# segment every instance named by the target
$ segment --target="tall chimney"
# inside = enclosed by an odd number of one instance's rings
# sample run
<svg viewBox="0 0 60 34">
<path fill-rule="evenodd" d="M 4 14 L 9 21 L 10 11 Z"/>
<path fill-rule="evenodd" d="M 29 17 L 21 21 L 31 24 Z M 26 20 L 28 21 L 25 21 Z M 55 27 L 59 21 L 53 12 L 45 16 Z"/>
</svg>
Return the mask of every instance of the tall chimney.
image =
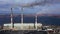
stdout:
<svg viewBox="0 0 60 34">
<path fill-rule="evenodd" d="M 35 27 L 37 30 L 37 13 L 35 16 Z"/>
<path fill-rule="evenodd" d="M 12 29 L 14 25 L 13 22 L 13 12 L 11 7 L 11 29 Z"/>
<path fill-rule="evenodd" d="M 23 30 L 23 6 L 21 9 L 21 20 L 22 28 Z"/>
</svg>

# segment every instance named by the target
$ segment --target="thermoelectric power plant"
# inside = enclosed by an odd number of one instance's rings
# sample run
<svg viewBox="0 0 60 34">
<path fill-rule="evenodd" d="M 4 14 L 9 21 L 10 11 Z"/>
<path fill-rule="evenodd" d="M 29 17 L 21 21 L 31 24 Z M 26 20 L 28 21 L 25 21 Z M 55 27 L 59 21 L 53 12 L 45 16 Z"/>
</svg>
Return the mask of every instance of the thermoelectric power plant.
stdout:
<svg viewBox="0 0 60 34">
<path fill-rule="evenodd" d="M 13 10 L 12 12 L 13 9 L 11 7 L 11 16 L 10 14 L 11 18 L 10 21 L 11 19 L 11 23 L 7 23 L 3 25 L 3 29 L 6 29 L 4 30 L 9 29 L 13 29 L 14 28 L 16 30 L 31 30 L 29 29 L 33 30 L 36 29 L 36 30 L 42 27 L 42 24 L 41 23 L 37 23 L 37 14 L 35 17 L 35 23 L 23 23 L 23 18 L 24 20 L 23 16 L 24 18 L 23 13 L 23 9 L 22 7 L 21 19 L 21 23 L 14 23 L 13 20 Z"/>
<path fill-rule="evenodd" d="M 28 24 L 28 20 L 31 22 L 32 21 L 32 24 L 34 22 L 35 25 L 38 23 L 40 23 L 45 25 L 60 25 L 59 21 L 60 22 L 60 10 L 59 9 L 60 9 L 59 5 L 60 6 L 60 0 L 54 0 L 52 1 L 52 0 L 49 1 L 48 0 L 41 0 L 41 1 L 40 0 L 39 1 L 34 1 L 34 2 L 28 3 L 28 2 L 24 4 L 24 3 L 22 4 L 17 3 L 16 5 L 15 3 L 12 5 L 10 3 L 6 5 L 9 5 L 9 8 L 11 8 L 11 14 L 9 15 L 9 17 L 7 17 L 8 14 L 10 14 L 7 11 L 6 16 L 4 15 L 2 15 L 0 19 L 1 19 L 0 21 L 2 24 L 6 24 L 8 22 L 10 24 L 11 23 L 11 28 L 13 28 L 15 26 L 13 25 L 14 23 L 19 23 L 17 21 L 19 21 L 22 25 L 24 21 L 27 21 Z M 14 17 L 14 12 L 13 11 L 14 10 L 14 7 L 18 7 L 19 8 L 20 7 L 21 11 L 20 11 L 20 15 L 19 16 L 16 16 Z M 29 18 L 26 17 L 26 18 L 24 17 L 24 11 L 25 9 L 28 9 L 28 10 L 26 10 L 27 12 L 25 12 L 25 14 L 27 14 L 30 13 L 31 15 L 28 15 L 29 16 Z M 33 13 L 34 18 L 33 19 L 32 18 L 30 18 L 32 14 Z M 15 17 L 18 17 L 18 18 L 15 18 Z M 35 6 L 35 9 L 34 9 Z M 35 11 L 35 12 L 32 12 Z M 36 26 L 35 27 L 37 28 Z M 11 8 L 11 7 L 13 7 Z M 12 9 L 13 8 L 13 10 Z M 37 9 L 37 11 L 36 10 Z M 38 9 L 40 9 L 38 10 Z M 5 14 L 3 13 L 3 14 Z M 4 19 L 6 19 L 4 20 Z M 32 8 L 31 7 L 32 7 Z M 29 9 L 28 8 L 29 8 Z M 31 9 L 30 8 L 31 8 Z M 24 10 L 23 10 L 24 9 Z M 33 10 L 32 10 L 33 9 Z M 31 10 L 31 11 L 30 10 Z M 18 11 L 17 12 L 18 12 Z M 29 12 L 28 11 L 29 11 Z M 1 13 L 2 14 L 2 13 Z M 20 16 L 20 17 L 19 16 Z M 29 19 L 30 19 L 30 20 Z M 21 21 L 21 22 L 20 21 Z"/>
<path fill-rule="evenodd" d="M 0 34 L 51 34 L 49 33 L 54 34 L 57 33 L 55 34 L 60 34 L 60 0 L 0 0 Z"/>
</svg>

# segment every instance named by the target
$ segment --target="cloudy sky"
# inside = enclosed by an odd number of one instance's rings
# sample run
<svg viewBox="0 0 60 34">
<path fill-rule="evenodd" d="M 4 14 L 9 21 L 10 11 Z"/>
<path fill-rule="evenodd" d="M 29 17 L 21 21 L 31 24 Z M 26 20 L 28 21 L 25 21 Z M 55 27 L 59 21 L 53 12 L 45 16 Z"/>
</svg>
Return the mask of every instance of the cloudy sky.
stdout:
<svg viewBox="0 0 60 34">
<path fill-rule="evenodd" d="M 24 12 L 22 13 L 27 14 L 36 14 L 34 13 L 41 14 L 60 14 L 60 0 L 0 0 L 0 14 L 8 14 L 12 11 L 10 9 L 12 6 L 14 14 L 18 14 L 22 12 L 21 11 L 22 6 L 23 6 L 23 10 Z M 28 7 L 27 8 L 27 6 L 28 6 Z"/>
</svg>

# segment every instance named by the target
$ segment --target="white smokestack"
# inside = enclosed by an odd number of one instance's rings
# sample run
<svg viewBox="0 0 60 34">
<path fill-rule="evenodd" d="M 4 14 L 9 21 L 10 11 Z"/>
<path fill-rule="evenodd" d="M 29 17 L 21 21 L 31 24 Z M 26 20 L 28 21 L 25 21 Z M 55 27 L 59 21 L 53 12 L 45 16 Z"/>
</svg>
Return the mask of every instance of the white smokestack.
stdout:
<svg viewBox="0 0 60 34">
<path fill-rule="evenodd" d="M 21 20 L 22 28 L 23 30 L 23 7 L 21 7 Z"/>
<path fill-rule="evenodd" d="M 13 27 L 13 12 L 11 7 L 11 30 Z"/>
<path fill-rule="evenodd" d="M 35 27 L 37 30 L 37 13 L 35 16 Z"/>
</svg>

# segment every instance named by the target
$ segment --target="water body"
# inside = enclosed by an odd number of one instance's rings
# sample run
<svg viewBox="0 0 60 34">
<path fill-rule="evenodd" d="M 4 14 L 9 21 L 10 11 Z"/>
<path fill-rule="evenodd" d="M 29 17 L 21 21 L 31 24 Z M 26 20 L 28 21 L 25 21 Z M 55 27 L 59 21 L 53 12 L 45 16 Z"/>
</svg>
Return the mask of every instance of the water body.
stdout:
<svg viewBox="0 0 60 34">
<path fill-rule="evenodd" d="M 50 25 L 60 25 L 60 18 L 49 16 L 38 16 L 37 20 L 38 18 L 37 22 L 40 23 Z M 11 21 L 10 20 L 10 16 L 8 15 L 9 16 L 6 15 L 2 17 L 0 15 L 0 25 L 4 24 L 5 23 L 10 23 Z M 35 17 L 33 16 L 29 17 L 28 16 L 24 17 L 24 23 L 34 23 L 35 21 Z M 16 23 L 21 23 L 21 18 L 18 14 L 18 16 L 13 17 L 13 22 Z"/>
</svg>

